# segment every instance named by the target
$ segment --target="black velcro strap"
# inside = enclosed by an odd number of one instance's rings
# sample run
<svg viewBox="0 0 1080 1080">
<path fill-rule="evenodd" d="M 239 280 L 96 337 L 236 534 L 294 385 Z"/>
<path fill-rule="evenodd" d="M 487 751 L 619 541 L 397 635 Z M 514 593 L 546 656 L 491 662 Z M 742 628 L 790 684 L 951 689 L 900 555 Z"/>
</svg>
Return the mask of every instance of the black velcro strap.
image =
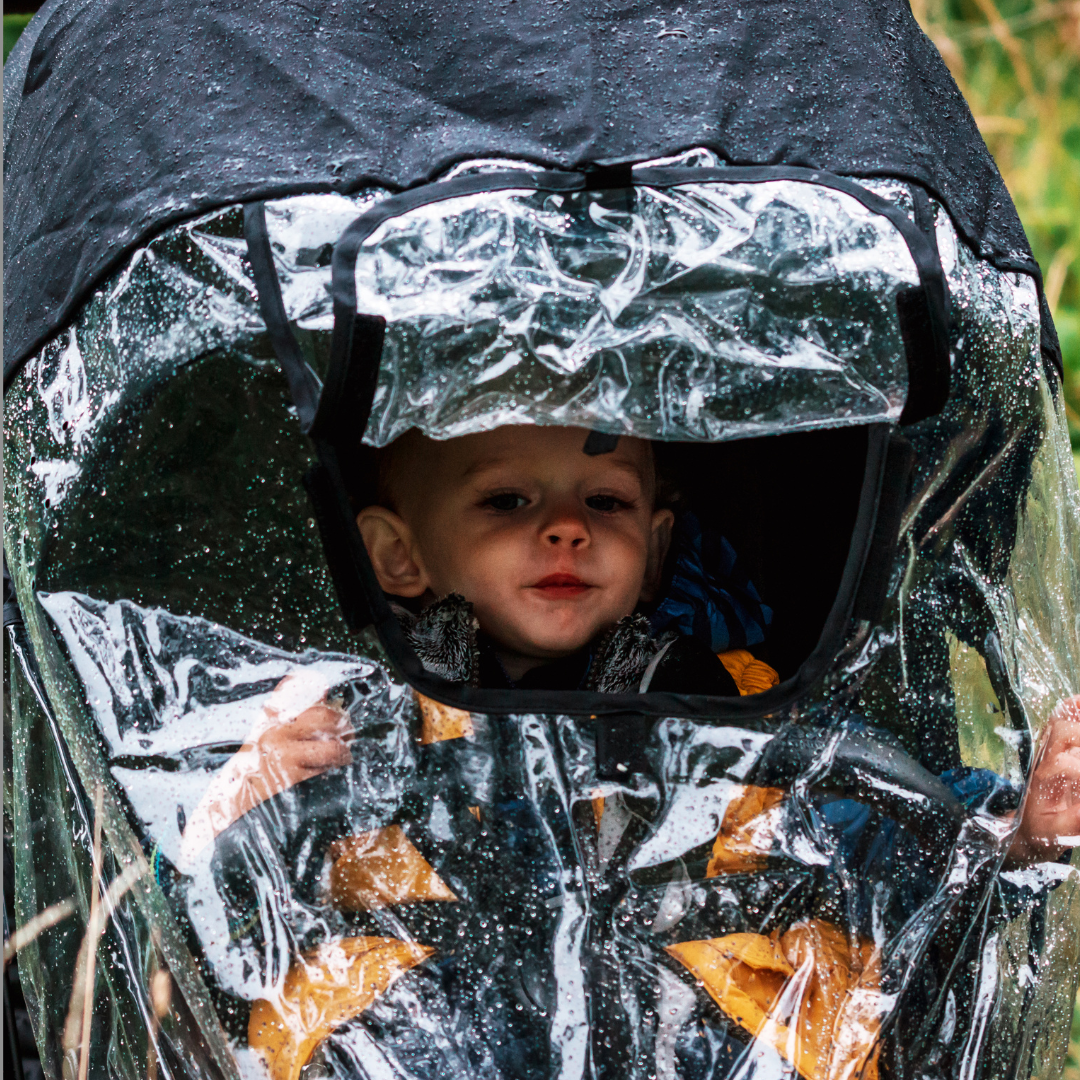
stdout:
<svg viewBox="0 0 1080 1080">
<path fill-rule="evenodd" d="M 585 189 L 590 191 L 629 188 L 633 185 L 633 166 L 629 162 L 611 165 L 594 165 L 585 169 Z"/>
<path fill-rule="evenodd" d="M 908 395 L 900 420 L 901 424 L 910 424 L 937 414 L 944 407 L 949 391 L 949 363 L 947 346 L 943 349 L 939 346 L 932 313 L 925 290 L 921 285 L 899 290 L 896 299 L 901 334 L 907 359 L 908 379 Z"/>
<path fill-rule="evenodd" d="M 585 179 L 584 190 L 598 193 L 601 203 L 615 213 L 632 213 L 636 205 L 637 194 L 633 182 L 633 169 L 630 163 L 587 167 L 584 174 Z"/>
<path fill-rule="evenodd" d="M 3 627 L 6 628 L 12 625 L 22 625 L 23 621 L 20 608 L 17 602 L 9 602 L 5 601 L 3 605 Z"/>
<path fill-rule="evenodd" d="M 311 501 L 327 561 L 346 623 L 354 631 L 362 629 L 371 623 L 372 617 L 360 574 L 357 569 L 353 547 L 355 526 L 350 517 L 351 512 L 327 468 L 322 464 L 312 467 L 302 478 Z"/>
<path fill-rule="evenodd" d="M 386 321 L 383 317 L 359 314 L 336 302 L 330 365 L 318 408 L 309 432 L 313 438 L 321 438 L 334 443 L 342 441 L 343 435 L 356 442 L 366 427 L 376 387 L 385 334 Z"/>
<path fill-rule="evenodd" d="M 303 430 L 308 432 L 318 409 L 320 390 L 318 380 L 306 362 L 290 326 L 284 305 L 266 224 L 265 205 L 259 202 L 246 204 L 244 208 L 244 233 L 261 313 L 276 356 L 289 385 L 290 394 Z"/>
<path fill-rule="evenodd" d="M 598 717 L 596 721 L 596 774 L 598 780 L 626 780 L 631 773 L 647 771 L 648 765 L 644 752 L 649 732 L 649 722 L 646 716 L 634 713 Z"/>
<path fill-rule="evenodd" d="M 7 567 L 5 557 L 3 561 L 3 625 L 5 629 L 11 625 L 22 625 L 23 621 L 12 580 Z"/>
<path fill-rule="evenodd" d="M 617 447 L 620 436 L 593 430 L 588 434 L 582 450 L 586 455 L 593 456 L 604 455 L 613 452 Z"/>
<path fill-rule="evenodd" d="M 1039 283 L 1040 327 L 1040 348 L 1044 361 L 1048 361 L 1052 369 L 1057 373 L 1059 384 L 1064 378 L 1063 356 L 1060 342 L 1040 277 Z"/>
<path fill-rule="evenodd" d="M 907 500 L 915 452 L 910 442 L 900 432 L 893 432 L 888 444 L 872 538 L 851 614 L 855 620 L 876 622 L 884 605 L 899 535 L 903 512 Z"/>
<path fill-rule="evenodd" d="M 901 424 L 911 424 L 940 413 L 949 397 L 950 375 L 948 290 L 938 253 L 934 215 L 928 196 L 922 188 L 913 187 L 915 222 L 928 241 L 933 258 L 929 264 L 920 266 L 920 285 L 899 291 L 896 300 L 901 333 L 906 355 L 908 374 L 908 395 L 900 420 Z"/>
</svg>

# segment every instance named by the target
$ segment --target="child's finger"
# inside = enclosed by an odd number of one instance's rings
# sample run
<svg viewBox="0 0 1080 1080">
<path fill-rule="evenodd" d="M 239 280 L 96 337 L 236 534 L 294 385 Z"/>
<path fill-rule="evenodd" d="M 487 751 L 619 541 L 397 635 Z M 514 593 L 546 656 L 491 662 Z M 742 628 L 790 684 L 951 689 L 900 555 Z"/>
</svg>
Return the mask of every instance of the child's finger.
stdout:
<svg viewBox="0 0 1080 1080">
<path fill-rule="evenodd" d="M 1066 755 L 1080 755 L 1080 724 L 1067 722 L 1058 724 L 1049 741 L 1043 759 L 1049 759 L 1061 758 Z"/>
<path fill-rule="evenodd" d="M 1048 750 L 1060 750 L 1075 746 L 1080 746 L 1080 694 L 1063 702 L 1056 708 L 1047 725 Z"/>
<path fill-rule="evenodd" d="M 1071 786 L 1080 789 L 1080 752 L 1071 751 L 1056 755 L 1045 763 L 1038 771 L 1035 781 L 1037 787 L 1060 787 Z"/>
<path fill-rule="evenodd" d="M 1076 694 L 1060 703 L 1054 711 L 1051 717 L 1051 723 L 1060 722 L 1071 722 L 1080 725 L 1080 694 Z"/>
<path fill-rule="evenodd" d="M 297 737 L 305 737 L 308 732 L 326 732 L 343 733 L 347 730 L 353 730 L 347 714 L 326 704 L 317 704 L 306 709 L 287 724 Z"/>
<path fill-rule="evenodd" d="M 1073 847 L 1080 846 L 1080 804 L 1064 811 L 1060 810 L 1038 815 L 1038 819 L 1028 831 L 1031 840 L 1044 846 Z"/>
<path fill-rule="evenodd" d="M 334 767 L 350 764 L 352 760 L 351 749 L 341 740 L 335 739 L 305 741 L 299 749 L 295 761 L 302 768 L 321 771 Z"/>
<path fill-rule="evenodd" d="M 332 768 L 350 764 L 352 760 L 351 752 L 343 741 L 335 739 L 314 739 L 288 742 L 267 747 L 264 752 L 265 774 L 273 778 L 273 786 L 277 791 Z"/>
<path fill-rule="evenodd" d="M 345 743 L 351 742 L 356 734 L 348 715 L 324 706 L 307 710 L 293 721 L 284 726 L 277 737 L 289 741 L 304 742 L 326 740 L 335 740 Z"/>
<path fill-rule="evenodd" d="M 1071 846 L 1080 846 L 1080 808 L 1080 802 L 1058 815 L 1058 819 L 1055 824 L 1055 838 L 1057 842 Z"/>
<path fill-rule="evenodd" d="M 305 756 L 313 753 L 312 748 L 334 743 L 348 751 L 346 745 L 356 735 L 347 715 L 324 705 L 308 710 L 292 721 L 274 724 L 263 733 L 257 744 L 268 759 L 286 764 L 307 760 Z"/>
</svg>

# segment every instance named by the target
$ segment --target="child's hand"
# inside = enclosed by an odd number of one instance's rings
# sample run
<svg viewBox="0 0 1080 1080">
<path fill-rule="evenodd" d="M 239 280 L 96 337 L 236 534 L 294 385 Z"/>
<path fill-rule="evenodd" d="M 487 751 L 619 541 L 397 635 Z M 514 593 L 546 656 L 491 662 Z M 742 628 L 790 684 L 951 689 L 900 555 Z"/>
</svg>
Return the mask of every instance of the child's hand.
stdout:
<svg viewBox="0 0 1080 1080">
<path fill-rule="evenodd" d="M 328 685 L 317 673 L 305 671 L 288 676 L 279 683 L 263 711 L 264 716 L 255 726 L 240 749 L 215 778 L 185 828 L 181 846 L 181 869 L 221 832 L 260 803 L 305 780 L 353 761 L 349 745 L 354 731 L 346 713 L 326 702 Z"/>
<path fill-rule="evenodd" d="M 267 728 L 255 744 L 245 744 L 242 750 L 255 750 L 259 760 L 258 770 L 268 793 L 262 797 L 267 798 L 296 784 L 335 767 L 351 764 L 352 755 L 348 745 L 353 729 L 347 715 L 321 701 L 292 719 L 281 721 Z"/>
<path fill-rule="evenodd" d="M 1080 845 L 1080 694 L 1061 704 L 1050 718 L 1044 737 L 1044 746 L 1031 777 L 1021 820 L 1009 852 L 1009 862 L 1022 864 L 1055 860 L 1068 848 Z"/>
</svg>

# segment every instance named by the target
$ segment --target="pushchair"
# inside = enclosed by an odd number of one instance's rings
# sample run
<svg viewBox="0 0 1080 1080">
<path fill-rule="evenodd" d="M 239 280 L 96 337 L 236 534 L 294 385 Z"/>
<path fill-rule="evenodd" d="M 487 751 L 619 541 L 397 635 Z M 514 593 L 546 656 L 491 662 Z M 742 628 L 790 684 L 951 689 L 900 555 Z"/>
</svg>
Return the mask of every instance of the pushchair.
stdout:
<svg viewBox="0 0 1080 1080">
<path fill-rule="evenodd" d="M 597 3 L 162 5 L 66 2 L 43 8 L 5 67 L 6 731 L 16 924 L 68 899 L 76 910 L 21 949 L 18 966 L 47 1076 L 167 1077 L 806 1080 L 1051 1076 L 1060 1065 L 1076 981 L 1080 894 L 1067 861 L 1011 871 L 1002 865 L 1041 727 L 1080 671 L 1080 503 L 1062 415 L 1060 353 L 1024 232 L 957 90 L 904 4 L 760 10 L 725 2 L 627 8 Z M 375 497 L 372 454 L 412 428 L 441 440 L 512 423 L 584 427 L 591 453 L 628 434 L 653 441 L 680 482 L 706 571 L 731 597 L 738 577 L 754 617 L 724 619 L 719 647 L 766 658 L 778 683 L 740 696 L 478 689 L 430 669 L 375 581 L 354 518 Z M 354 727 L 353 763 L 275 794 L 220 830 L 200 810 L 284 692 L 284 681 L 338 702 Z"/>
</svg>

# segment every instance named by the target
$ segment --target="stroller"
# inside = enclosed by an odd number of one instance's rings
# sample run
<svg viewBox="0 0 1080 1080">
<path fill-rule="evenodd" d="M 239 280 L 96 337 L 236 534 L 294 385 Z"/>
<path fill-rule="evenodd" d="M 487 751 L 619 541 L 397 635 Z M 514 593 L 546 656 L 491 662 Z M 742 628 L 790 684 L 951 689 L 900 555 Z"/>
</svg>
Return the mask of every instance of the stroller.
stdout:
<svg viewBox="0 0 1080 1080">
<path fill-rule="evenodd" d="M 13 854 L 15 924 L 68 900 L 74 910 L 20 949 L 17 966 L 46 1076 L 540 1080 L 965 1080 L 1058 1075 L 1077 981 L 1080 890 L 1069 860 L 1014 870 L 1003 865 L 1041 729 L 1080 672 L 1080 502 L 1063 420 L 1060 354 L 1034 262 L 1014 210 L 954 83 L 902 3 L 755 10 L 728 0 L 667 6 L 477 2 L 429 7 L 318 0 L 301 6 L 57 0 L 32 21 L 5 68 L 5 733 L 5 841 Z M 354 518 L 377 498 L 375 452 L 411 429 L 441 440 L 510 424 L 584 427 L 590 454 L 627 435 L 650 440 L 680 484 L 684 545 L 668 561 L 664 604 L 721 652 L 775 668 L 777 683 L 726 696 L 483 688 L 427 664 L 374 575 Z M 304 697 L 336 701 L 353 726 L 352 763 L 278 792 L 220 828 L 203 810 L 269 715 Z M 704 616 L 677 587 L 690 563 L 716 599 Z"/>
</svg>

